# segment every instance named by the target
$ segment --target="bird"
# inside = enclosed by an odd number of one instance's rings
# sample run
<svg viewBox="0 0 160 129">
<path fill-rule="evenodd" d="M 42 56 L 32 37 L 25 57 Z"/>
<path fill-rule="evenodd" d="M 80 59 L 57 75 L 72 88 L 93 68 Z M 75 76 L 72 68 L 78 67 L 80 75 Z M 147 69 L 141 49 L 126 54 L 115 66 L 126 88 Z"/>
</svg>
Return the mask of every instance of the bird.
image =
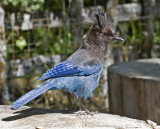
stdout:
<svg viewBox="0 0 160 129">
<path fill-rule="evenodd" d="M 69 57 L 64 61 L 54 66 L 43 74 L 40 78 L 36 79 L 35 81 L 43 80 L 42 84 L 40 84 L 34 89 L 25 94 L 21 97 L 11 104 L 11 109 L 15 110 L 26 104 L 30 101 L 38 96 L 48 90 L 63 90 L 70 93 L 74 95 L 79 103 L 84 109 L 87 114 L 88 114 L 92 113 L 85 107 L 81 101 L 82 97 L 85 100 L 92 95 L 92 93 L 98 85 L 103 67 L 104 64 L 105 52 L 106 49 L 108 44 L 115 40 L 119 41 L 123 41 L 123 39 L 117 36 L 113 31 L 107 19 L 106 13 L 102 11 L 98 10 L 99 11 L 95 12 L 94 22 L 90 28 L 85 34 L 85 39 L 84 37 L 82 46 Z"/>
</svg>

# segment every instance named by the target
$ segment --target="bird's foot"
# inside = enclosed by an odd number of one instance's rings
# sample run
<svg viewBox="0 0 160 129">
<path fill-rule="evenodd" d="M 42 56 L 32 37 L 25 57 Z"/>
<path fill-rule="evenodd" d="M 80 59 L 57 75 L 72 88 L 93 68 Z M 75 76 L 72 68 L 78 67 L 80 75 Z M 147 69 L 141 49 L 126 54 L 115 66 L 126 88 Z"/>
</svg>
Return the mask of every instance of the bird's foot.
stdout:
<svg viewBox="0 0 160 129">
<path fill-rule="evenodd" d="M 82 112 L 80 111 L 81 112 L 77 114 L 81 115 L 92 115 L 92 116 L 98 113 L 98 111 L 94 112 L 88 110 L 83 104 L 80 99 L 80 97 L 79 99 L 76 95 L 76 97 L 80 105 L 84 108 L 85 112 L 80 113 Z"/>
<path fill-rule="evenodd" d="M 76 112 L 76 115 L 79 115 L 77 116 L 82 115 L 86 115 L 88 114 L 84 111 L 83 111 L 79 110 L 81 111 Z"/>
<path fill-rule="evenodd" d="M 88 113 L 87 114 L 92 116 L 99 113 L 98 112 L 98 111 L 93 112 L 95 111 L 90 111 L 88 110 L 84 112 Z"/>
<path fill-rule="evenodd" d="M 76 112 L 77 115 L 88 115 L 95 116 L 93 115 L 100 113 L 97 111 L 95 112 L 87 110 L 83 111 L 79 110 L 81 111 Z"/>
</svg>

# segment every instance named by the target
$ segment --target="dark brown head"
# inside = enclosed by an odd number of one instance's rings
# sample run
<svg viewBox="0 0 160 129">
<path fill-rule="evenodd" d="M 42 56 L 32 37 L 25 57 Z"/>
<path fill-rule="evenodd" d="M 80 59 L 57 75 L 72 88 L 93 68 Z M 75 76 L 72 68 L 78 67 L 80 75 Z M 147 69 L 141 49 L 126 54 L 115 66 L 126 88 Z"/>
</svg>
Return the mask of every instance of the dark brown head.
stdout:
<svg viewBox="0 0 160 129">
<path fill-rule="evenodd" d="M 106 44 L 110 43 L 115 40 L 122 41 L 123 41 L 123 39 L 115 35 L 112 30 L 110 25 L 109 24 L 105 13 L 101 11 L 99 11 L 96 13 L 95 14 L 96 19 L 93 25 L 87 33 L 86 37 L 89 42 L 93 42 L 100 45 L 99 43 L 108 43 Z"/>
</svg>

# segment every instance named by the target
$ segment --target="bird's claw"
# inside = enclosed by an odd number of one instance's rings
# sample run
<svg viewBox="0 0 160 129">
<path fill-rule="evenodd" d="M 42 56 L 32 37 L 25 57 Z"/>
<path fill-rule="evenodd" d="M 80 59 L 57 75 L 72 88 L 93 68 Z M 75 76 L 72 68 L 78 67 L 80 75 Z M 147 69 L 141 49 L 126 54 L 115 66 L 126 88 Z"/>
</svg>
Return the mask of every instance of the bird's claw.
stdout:
<svg viewBox="0 0 160 129">
<path fill-rule="evenodd" d="M 95 112 L 87 110 L 88 111 L 79 111 L 75 113 L 78 115 L 88 115 L 95 116 L 93 115 L 100 113 L 97 111 Z"/>
<path fill-rule="evenodd" d="M 93 112 L 95 111 L 85 111 L 87 114 L 92 116 L 99 113 L 98 112 L 98 111 Z"/>
</svg>

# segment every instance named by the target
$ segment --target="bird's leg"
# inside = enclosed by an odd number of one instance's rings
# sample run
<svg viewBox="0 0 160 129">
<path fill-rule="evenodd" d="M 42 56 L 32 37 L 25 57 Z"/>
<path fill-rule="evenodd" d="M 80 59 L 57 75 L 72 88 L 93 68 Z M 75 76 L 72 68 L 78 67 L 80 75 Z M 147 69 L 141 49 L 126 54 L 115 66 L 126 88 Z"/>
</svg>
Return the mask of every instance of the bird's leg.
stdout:
<svg viewBox="0 0 160 129">
<path fill-rule="evenodd" d="M 81 106 L 83 107 L 87 114 L 90 114 L 91 113 L 84 105 L 78 97 L 77 99 L 78 101 Z"/>
<path fill-rule="evenodd" d="M 75 95 L 77 100 L 79 103 L 84 109 L 86 113 L 92 115 L 96 114 L 96 112 L 92 112 L 87 109 L 81 101 L 80 98 L 79 99 L 77 95 Z M 86 114 L 83 113 L 78 113 L 84 115 Z"/>
</svg>

